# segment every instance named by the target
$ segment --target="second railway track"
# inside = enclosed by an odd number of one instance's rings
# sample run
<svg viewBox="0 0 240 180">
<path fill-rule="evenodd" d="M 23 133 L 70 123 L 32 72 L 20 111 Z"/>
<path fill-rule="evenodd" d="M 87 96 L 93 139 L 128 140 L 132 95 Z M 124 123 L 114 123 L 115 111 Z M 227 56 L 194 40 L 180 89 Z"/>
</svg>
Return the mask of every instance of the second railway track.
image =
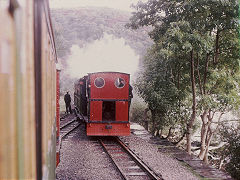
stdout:
<svg viewBox="0 0 240 180">
<path fill-rule="evenodd" d="M 60 141 L 63 142 L 61 141 L 65 138 L 72 132 L 80 126 L 80 122 L 75 118 L 73 119 L 68 122 L 67 122 L 60 126 Z"/>
<path fill-rule="evenodd" d="M 162 178 L 160 177 L 154 172 L 143 162 L 139 159 L 137 155 L 132 152 L 119 138 L 115 137 L 104 137 L 98 139 L 100 143 L 115 165 L 121 174 L 124 180 L 162 180 Z"/>
</svg>

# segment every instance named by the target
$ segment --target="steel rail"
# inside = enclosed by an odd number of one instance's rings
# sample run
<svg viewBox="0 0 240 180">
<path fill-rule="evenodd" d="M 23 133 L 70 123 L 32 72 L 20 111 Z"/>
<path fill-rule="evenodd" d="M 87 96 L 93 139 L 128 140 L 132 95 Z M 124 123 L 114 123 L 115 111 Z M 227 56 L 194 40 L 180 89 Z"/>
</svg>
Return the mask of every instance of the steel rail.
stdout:
<svg viewBox="0 0 240 180">
<path fill-rule="evenodd" d="M 70 133 L 78 127 L 80 126 L 80 123 L 78 123 L 77 125 L 67 132 L 64 134 L 63 135 L 60 135 L 60 138 L 59 138 L 59 152 L 60 152 L 62 145 L 62 140 Z M 71 123 L 73 123 L 73 121 Z M 74 120 L 75 121 L 75 120 Z"/>
<path fill-rule="evenodd" d="M 157 174 L 146 165 L 145 165 L 143 161 L 141 161 L 139 157 L 130 150 L 118 137 L 114 137 L 112 140 L 123 149 L 123 153 L 124 152 L 138 165 L 140 169 L 141 168 L 143 172 L 145 172 L 147 176 L 153 180 L 163 180 L 163 178 L 158 176 Z M 109 153 L 107 148 L 102 140 L 99 137 L 99 141 L 100 143 L 103 147 L 106 153 L 107 153 L 111 160 L 117 168 L 121 174 L 124 179 L 126 180 L 131 179 L 126 176 L 128 175 L 125 175 L 123 170 L 122 170 L 113 156 Z"/>
<path fill-rule="evenodd" d="M 115 166 L 119 171 L 121 175 L 123 178 L 123 179 L 127 180 L 130 179 L 125 176 L 123 171 L 118 164 L 114 159 L 112 155 L 110 154 L 105 145 L 102 141 L 103 140 L 99 139 L 100 144 L 102 145 L 105 151 L 108 155 Z"/>
<path fill-rule="evenodd" d="M 67 118 L 68 114 L 64 114 L 61 118 L 60 116 L 60 120 L 63 119 L 65 119 L 66 116 Z"/>
<path fill-rule="evenodd" d="M 118 137 L 115 137 L 116 140 L 124 149 L 133 159 L 149 176 L 154 180 L 163 180 L 163 178 L 162 177 L 158 177 L 158 176 L 154 174 L 156 173 L 152 170 L 146 165 L 145 165 L 143 161 L 129 149 Z"/>
<path fill-rule="evenodd" d="M 63 135 L 62 134 L 61 139 L 63 139 L 65 137 L 74 130 L 80 126 L 80 122 L 79 124 L 69 131 Z"/>
<path fill-rule="evenodd" d="M 60 138 L 61 140 L 74 130 L 80 126 L 80 123 L 77 124 L 77 125 L 64 134 L 60 136 Z"/>
<path fill-rule="evenodd" d="M 75 119 L 65 124 L 61 127 L 60 126 L 60 130 L 68 126 L 77 120 Z"/>
</svg>

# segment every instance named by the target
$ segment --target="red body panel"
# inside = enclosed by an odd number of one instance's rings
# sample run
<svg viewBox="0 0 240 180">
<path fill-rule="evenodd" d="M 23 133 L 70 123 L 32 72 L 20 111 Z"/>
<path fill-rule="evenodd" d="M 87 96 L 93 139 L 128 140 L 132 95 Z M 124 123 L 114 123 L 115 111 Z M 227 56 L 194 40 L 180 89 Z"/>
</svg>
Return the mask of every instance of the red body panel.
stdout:
<svg viewBox="0 0 240 180">
<path fill-rule="evenodd" d="M 60 95 L 60 91 L 59 80 L 60 72 L 61 71 L 57 70 L 56 75 L 56 119 L 57 133 L 56 135 L 57 139 L 59 138 L 60 130 L 60 107 L 59 103 Z"/>
<path fill-rule="evenodd" d="M 90 104 L 90 121 L 101 121 L 102 119 L 102 101 L 92 101 Z"/>
<path fill-rule="evenodd" d="M 106 129 L 106 125 L 110 125 L 107 123 L 88 123 L 87 126 L 87 135 L 90 136 L 129 136 L 130 134 L 130 123 L 123 123 L 111 124 L 112 128 L 113 129 Z"/>
<path fill-rule="evenodd" d="M 59 143 L 60 133 L 60 104 L 59 106 L 60 92 L 59 80 L 60 76 L 60 70 L 57 70 L 56 75 L 56 131 L 57 129 L 56 134 L 56 167 L 57 167 L 60 161 L 60 147 Z"/>
<path fill-rule="evenodd" d="M 116 104 L 116 121 L 128 121 L 128 102 L 126 101 L 117 101 Z"/>
<path fill-rule="evenodd" d="M 91 99 L 128 99 L 129 89 L 129 76 L 128 74 L 120 73 L 113 73 L 107 72 L 109 73 L 100 72 L 102 73 L 95 73 L 90 75 L 91 94 L 90 95 Z M 105 81 L 105 85 L 101 88 L 97 88 L 94 84 L 94 80 L 98 77 L 100 77 L 104 79 Z M 117 78 L 121 78 L 125 80 L 125 86 L 122 88 L 117 88 L 114 83 Z"/>
</svg>

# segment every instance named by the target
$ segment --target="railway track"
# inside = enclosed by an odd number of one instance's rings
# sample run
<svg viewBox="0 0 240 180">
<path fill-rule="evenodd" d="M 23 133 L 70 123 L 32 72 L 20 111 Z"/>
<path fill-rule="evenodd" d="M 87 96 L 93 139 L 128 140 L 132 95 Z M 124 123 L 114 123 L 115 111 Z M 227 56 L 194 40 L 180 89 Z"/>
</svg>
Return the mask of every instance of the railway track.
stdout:
<svg viewBox="0 0 240 180">
<path fill-rule="evenodd" d="M 72 132 L 77 128 L 78 128 L 80 124 L 79 120 L 78 122 L 76 118 L 66 123 L 60 127 L 60 138 L 61 140 L 67 137 L 67 135 L 68 135 Z"/>
<path fill-rule="evenodd" d="M 129 149 L 119 138 L 115 137 L 103 137 L 105 138 L 100 138 L 98 139 L 100 143 L 108 155 L 121 174 L 122 178 L 126 180 L 162 180 L 162 178 L 160 177 L 149 168 L 144 162 L 140 160 L 140 158 Z"/>
<path fill-rule="evenodd" d="M 69 114 L 63 114 L 62 116 L 61 114 L 60 120 L 64 120 L 68 115 Z"/>
<path fill-rule="evenodd" d="M 67 121 L 67 122 L 61 122 L 64 123 L 64 124 L 60 126 L 60 136 L 58 140 L 57 138 L 56 147 L 56 153 L 57 165 L 60 161 L 60 153 L 62 145 L 63 139 L 65 138 L 78 127 L 79 127 L 80 123 L 76 118 L 70 121 L 69 122 L 67 120 L 69 119 L 64 119 L 68 117 L 67 115 L 64 115 L 64 117 L 62 117 L 63 121 Z"/>
</svg>

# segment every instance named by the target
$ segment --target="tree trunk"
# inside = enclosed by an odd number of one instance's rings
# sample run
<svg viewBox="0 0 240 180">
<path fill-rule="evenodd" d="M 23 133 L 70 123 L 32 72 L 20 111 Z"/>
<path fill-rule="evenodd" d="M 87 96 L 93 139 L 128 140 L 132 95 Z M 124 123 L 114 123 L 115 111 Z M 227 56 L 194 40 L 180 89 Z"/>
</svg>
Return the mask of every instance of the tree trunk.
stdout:
<svg viewBox="0 0 240 180">
<path fill-rule="evenodd" d="M 148 132 L 149 131 L 148 122 L 148 118 L 147 113 L 149 110 L 147 107 L 144 111 L 144 116 L 145 128 Z"/>
<path fill-rule="evenodd" d="M 208 154 L 209 148 L 211 141 L 213 135 L 217 130 L 218 129 L 220 120 L 223 114 L 222 112 L 218 118 L 218 124 L 215 130 L 213 130 L 211 126 L 213 118 L 215 113 L 212 113 L 212 116 L 209 110 L 208 120 L 207 127 L 208 127 L 207 132 L 206 139 L 205 143 L 206 141 L 206 149 L 204 153 L 204 156 L 203 161 L 206 163 L 208 163 Z"/>
<path fill-rule="evenodd" d="M 209 58 L 209 54 L 207 54 L 205 64 L 204 73 L 204 77 L 203 82 L 204 80 L 203 85 L 203 93 L 206 94 L 206 88 L 207 76 L 208 70 Z"/>
<path fill-rule="evenodd" d="M 199 57 L 197 53 L 197 67 L 196 68 L 197 72 L 199 87 L 201 96 L 202 95 L 204 94 L 203 89 L 201 78 L 200 72 L 199 68 L 200 70 L 199 61 Z"/>
<path fill-rule="evenodd" d="M 187 125 L 187 136 L 186 134 L 187 140 L 187 149 L 186 147 L 188 154 L 191 154 L 191 142 L 193 127 L 194 122 L 196 118 L 196 88 L 195 77 L 194 70 L 195 72 L 194 64 L 193 49 L 191 52 L 190 66 L 191 72 L 191 77 L 192 93 L 192 113 L 191 118 L 188 124 Z"/>
<path fill-rule="evenodd" d="M 155 123 L 156 114 L 154 110 L 151 110 L 152 118 L 152 131 L 154 135 L 156 128 L 156 123 L 155 125 L 156 121 Z"/>
<path fill-rule="evenodd" d="M 159 137 L 162 138 L 163 131 L 162 127 L 159 131 Z"/>
<path fill-rule="evenodd" d="M 171 136 L 172 132 L 171 133 L 172 127 L 170 127 L 168 133 L 168 134 L 166 138 L 167 139 Z"/>
<path fill-rule="evenodd" d="M 218 29 L 216 35 L 215 52 L 215 55 L 213 59 L 214 61 L 215 66 L 218 62 L 218 57 L 220 52 L 219 45 L 219 39 L 220 35 L 219 37 L 220 32 Z"/>
<path fill-rule="evenodd" d="M 211 130 L 211 127 L 209 127 L 208 134 L 206 141 L 206 149 L 204 155 L 204 159 L 202 160 L 206 163 L 208 163 L 208 155 L 209 147 L 213 134 Z"/>
<path fill-rule="evenodd" d="M 186 137 L 187 139 L 187 148 L 186 149 L 188 154 L 191 154 L 191 146 L 192 132 L 192 128 L 189 128 L 188 126 L 187 131 Z"/>
<path fill-rule="evenodd" d="M 201 141 L 200 152 L 198 156 L 201 160 L 203 160 L 205 151 L 206 149 L 206 139 L 208 127 L 207 112 L 205 109 L 203 113 L 201 116 L 202 123 L 201 132 Z"/>
<path fill-rule="evenodd" d="M 180 139 L 178 139 L 180 140 L 175 143 L 174 144 L 178 147 L 184 139 L 186 134 L 186 132 L 184 132 L 184 133 Z"/>
<path fill-rule="evenodd" d="M 221 169 L 224 163 L 224 158 L 222 157 L 221 156 L 219 164 L 219 168 L 217 169 Z"/>
</svg>

